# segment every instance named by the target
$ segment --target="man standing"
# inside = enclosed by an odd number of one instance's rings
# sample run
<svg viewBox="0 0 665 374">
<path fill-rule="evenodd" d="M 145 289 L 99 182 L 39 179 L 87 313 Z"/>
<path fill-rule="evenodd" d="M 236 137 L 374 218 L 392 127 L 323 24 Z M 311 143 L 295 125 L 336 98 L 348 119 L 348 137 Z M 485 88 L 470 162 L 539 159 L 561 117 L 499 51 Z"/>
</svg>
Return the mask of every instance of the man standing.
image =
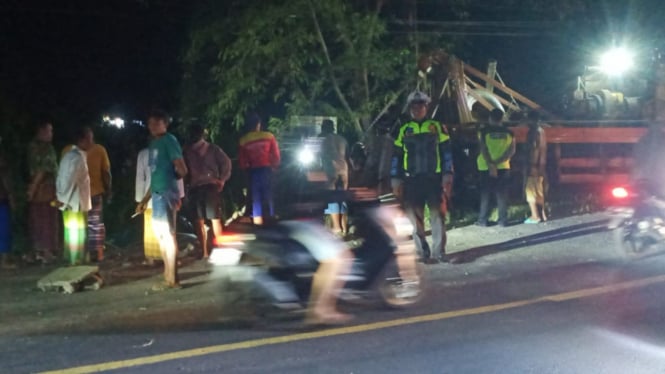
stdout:
<svg viewBox="0 0 665 374">
<path fill-rule="evenodd" d="M 253 113 L 247 117 L 245 124 L 245 128 L 247 132 L 239 141 L 239 153 L 238 157 L 239 167 L 244 170 L 247 170 L 250 183 L 250 187 L 252 198 L 252 214 L 254 224 L 261 225 L 263 222 L 263 204 L 267 203 L 269 210 L 269 215 L 274 217 L 274 206 L 272 194 L 272 171 L 280 165 L 280 154 L 277 142 L 273 134 L 269 132 L 261 130 L 262 124 L 259 116 Z"/>
<path fill-rule="evenodd" d="M 197 217 L 197 235 L 202 246 L 204 259 L 209 256 L 207 231 L 205 220 L 210 220 L 213 228 L 214 239 L 222 236 L 222 203 L 220 194 L 231 174 L 232 163 L 230 159 L 224 151 L 216 145 L 208 142 L 204 139 L 205 132 L 204 127 L 194 124 L 189 129 L 191 144 L 184 149 L 184 158 L 189 172 L 188 176 L 189 200 L 193 206 Z"/>
<path fill-rule="evenodd" d="M 448 261 L 445 251 L 446 240 L 445 216 L 447 207 L 446 202 L 451 192 L 453 179 L 453 165 L 450 138 L 445 127 L 435 120 L 426 119 L 427 109 L 430 99 L 424 92 L 414 91 L 407 99 L 412 120 L 401 126 L 398 136 L 394 143 L 394 153 L 391 171 L 392 178 L 402 180 L 402 200 L 408 216 L 414 227 L 414 241 L 424 263 L 436 263 L 432 256 L 438 256 L 440 261 Z M 426 241 L 424 223 L 424 205 L 429 206 L 433 253 Z"/>
<path fill-rule="evenodd" d="M 489 125 L 482 128 L 479 133 L 479 142 L 480 152 L 477 158 L 477 166 L 480 173 L 480 183 L 481 197 L 479 217 L 476 226 L 488 226 L 489 202 L 490 192 L 495 192 L 499 214 L 498 223 L 502 227 L 507 225 L 507 193 L 510 177 L 510 160 L 515 152 L 515 143 L 513 133 L 502 124 L 504 112 L 499 109 L 493 109 L 490 114 Z"/>
<path fill-rule="evenodd" d="M 321 145 L 321 159 L 323 170 L 327 178 L 327 184 L 326 188 L 329 190 L 348 190 L 348 166 L 347 161 L 348 143 L 345 138 L 335 133 L 335 126 L 332 120 L 326 118 L 322 123 L 321 134 L 323 138 Z M 331 216 L 333 233 L 337 235 L 343 235 L 347 234 L 347 226 L 348 220 L 346 216 L 347 212 L 346 203 L 338 201 L 329 203 L 326 212 Z"/>
<path fill-rule="evenodd" d="M 86 157 L 90 181 L 90 187 L 92 207 L 87 216 L 87 232 L 86 251 L 91 260 L 96 262 L 104 260 L 104 247 L 106 232 L 103 217 L 103 210 L 104 196 L 110 199 L 112 195 L 111 187 L 112 183 L 110 161 L 106 149 L 101 145 L 94 143 L 94 134 L 91 128 L 87 127 L 84 130 L 91 146 L 86 152 Z M 63 155 L 71 149 L 70 145 L 63 150 Z"/>
<path fill-rule="evenodd" d="M 59 222 L 58 211 L 50 205 L 56 198 L 56 176 L 58 172 L 57 155 L 52 145 L 53 127 L 50 122 L 46 121 L 41 123 L 37 126 L 35 138 L 28 144 L 28 160 L 30 179 L 27 195 L 29 206 L 29 228 L 32 245 L 38 256 L 42 256 L 45 262 L 52 261 L 59 248 L 58 241 Z"/>
<path fill-rule="evenodd" d="M 376 188 L 380 196 L 391 192 L 390 181 L 390 167 L 393 149 L 393 145 L 394 141 L 390 135 L 390 124 L 381 122 L 376 124 L 374 130 L 375 132 L 368 142 L 367 149 L 368 156 L 364 170 L 364 185 L 371 188 Z"/>
<path fill-rule="evenodd" d="M 524 168 L 525 174 L 525 197 L 530 208 L 531 216 L 524 221 L 525 224 L 534 224 L 542 221 L 546 221 L 544 183 L 546 173 L 547 143 L 544 131 L 540 123 L 538 113 L 534 111 L 530 111 L 528 117 L 529 120 L 526 147 L 526 163 Z"/>
<path fill-rule="evenodd" d="M 150 266 L 154 266 L 156 260 L 162 260 L 162 256 L 159 242 L 154 232 L 152 220 L 152 199 L 149 199 L 146 205 L 146 209 L 143 213 L 144 226 L 143 241 L 144 256 L 145 258 L 144 265 Z M 139 152 L 137 156 L 135 190 L 135 200 L 138 204 L 141 202 L 150 188 L 151 182 L 151 174 L 149 162 L 150 154 L 150 150 L 146 147 Z M 184 188 L 184 184 L 182 179 L 178 179 L 179 198 L 181 199 L 185 197 Z"/>
<path fill-rule="evenodd" d="M 164 111 L 156 110 L 149 115 L 148 122 L 148 127 L 152 136 L 152 140 L 149 147 L 149 163 L 151 171 L 151 181 L 150 188 L 136 208 L 137 214 L 146 211 L 148 201 L 152 198 L 153 213 L 152 217 L 153 229 L 160 245 L 160 249 L 164 266 L 164 283 L 153 287 L 155 291 L 180 288 L 177 272 L 177 245 L 175 237 L 176 212 L 181 207 L 181 201 L 179 196 L 177 180 L 183 178 L 187 173 L 187 168 L 183 158 L 181 148 L 176 138 L 167 132 L 170 118 Z"/>
<path fill-rule="evenodd" d="M 80 265 L 84 259 L 83 253 L 86 239 L 87 219 L 87 213 L 91 208 L 90 179 L 86 159 L 86 152 L 92 145 L 87 128 L 79 128 L 75 134 L 75 144 L 63 157 L 59 168 L 56 182 L 57 198 L 57 204 L 62 212 L 64 227 L 65 259 L 72 265 Z"/>
</svg>

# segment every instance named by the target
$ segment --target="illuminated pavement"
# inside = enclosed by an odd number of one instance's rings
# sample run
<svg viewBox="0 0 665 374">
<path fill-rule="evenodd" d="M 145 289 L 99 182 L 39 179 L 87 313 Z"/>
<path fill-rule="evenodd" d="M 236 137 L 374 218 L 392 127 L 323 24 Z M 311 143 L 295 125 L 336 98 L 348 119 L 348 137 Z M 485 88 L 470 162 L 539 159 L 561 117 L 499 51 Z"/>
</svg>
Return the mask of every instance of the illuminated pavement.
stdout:
<svg viewBox="0 0 665 374">
<path fill-rule="evenodd" d="M 665 255 L 629 264 L 618 262 L 611 250 L 611 235 L 601 230 L 601 216 L 583 216 L 557 221 L 537 227 L 518 226 L 504 230 L 473 227 L 452 231 L 450 250 L 475 248 L 464 253 L 468 263 L 457 265 L 436 265 L 429 267 L 432 283 L 427 301 L 417 308 L 404 311 L 383 311 L 355 306 L 350 308 L 356 315 L 355 323 L 342 328 L 304 329 L 295 321 L 267 322 L 242 317 L 242 307 L 235 308 L 239 315 L 229 317 L 230 306 L 224 312 L 212 295 L 220 288 L 210 281 L 182 291 L 187 293 L 155 296 L 137 305 L 131 291 L 109 288 L 96 294 L 76 295 L 66 303 L 55 295 L 51 299 L 55 315 L 65 309 L 78 316 L 84 300 L 102 303 L 112 294 L 128 296 L 115 301 L 136 309 L 130 318 L 125 314 L 101 313 L 105 305 L 97 305 L 101 322 L 93 327 L 94 315 L 82 323 L 53 317 L 53 326 L 33 330 L 29 317 L 14 315 L 26 328 L 9 329 L 0 339 L 0 372 L 31 372 L 62 369 L 63 374 L 83 365 L 79 373 L 117 368 L 119 372 L 152 373 L 190 372 L 259 373 L 269 372 L 288 373 L 417 373 L 665 373 Z"/>
</svg>

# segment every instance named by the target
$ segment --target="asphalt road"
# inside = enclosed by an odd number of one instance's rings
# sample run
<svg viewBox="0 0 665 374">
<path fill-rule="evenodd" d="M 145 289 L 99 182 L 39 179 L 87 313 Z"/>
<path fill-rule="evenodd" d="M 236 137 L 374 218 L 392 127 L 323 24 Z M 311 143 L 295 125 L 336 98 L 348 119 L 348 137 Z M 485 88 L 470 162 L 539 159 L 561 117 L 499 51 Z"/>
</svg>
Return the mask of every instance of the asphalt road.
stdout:
<svg viewBox="0 0 665 374">
<path fill-rule="evenodd" d="M 609 233 L 603 230 L 603 215 L 591 215 L 554 221 L 543 225 L 510 227 L 506 229 L 469 227 L 450 232 L 450 251 L 460 251 L 467 263 L 456 265 L 433 265 L 428 268 L 430 287 L 424 304 L 405 311 L 385 311 L 348 305 L 356 317 L 352 324 L 340 328 L 306 329 L 295 320 L 263 321 L 244 316 L 242 307 L 231 304 L 222 319 L 218 302 L 189 304 L 188 294 L 201 296 L 220 291 L 214 281 L 205 281 L 148 305 L 156 313 L 130 318 L 123 314 L 103 314 L 113 304 L 129 303 L 120 285 L 79 297 L 76 301 L 95 300 L 95 307 L 83 324 L 70 321 L 57 311 L 64 308 L 77 320 L 86 303 L 64 304 L 49 298 L 57 318 L 50 319 L 46 327 L 34 328 L 30 318 L 13 314 L 22 326 L 0 330 L 0 372 L 15 373 L 49 371 L 65 373 L 113 370 L 134 373 L 527 373 L 665 373 L 665 259 L 665 255 L 630 263 L 617 260 Z M 13 323 L 3 319 L 0 325 Z M 177 306 L 194 305 L 196 309 Z"/>
</svg>

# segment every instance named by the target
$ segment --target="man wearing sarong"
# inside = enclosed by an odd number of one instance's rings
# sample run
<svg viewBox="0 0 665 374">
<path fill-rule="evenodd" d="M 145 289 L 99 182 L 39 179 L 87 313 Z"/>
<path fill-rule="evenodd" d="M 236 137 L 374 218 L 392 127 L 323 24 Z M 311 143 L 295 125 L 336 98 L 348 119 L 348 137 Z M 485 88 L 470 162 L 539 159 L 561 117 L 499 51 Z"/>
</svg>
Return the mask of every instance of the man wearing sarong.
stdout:
<svg viewBox="0 0 665 374">
<path fill-rule="evenodd" d="M 80 265 L 84 260 L 84 250 L 87 227 L 87 214 L 91 208 L 90 183 L 86 158 L 86 150 L 92 146 L 87 127 L 76 130 L 75 137 L 75 144 L 62 158 L 56 181 L 57 204 L 62 212 L 64 227 L 65 259 L 71 266 Z"/>
<path fill-rule="evenodd" d="M 143 265 L 153 266 L 156 260 L 161 261 L 162 257 L 159 242 L 154 232 L 152 221 L 152 198 L 146 203 L 146 209 L 143 214 L 144 224 L 143 244 L 145 261 Z M 139 204 L 150 188 L 151 174 L 149 163 L 149 148 L 145 148 L 139 152 L 137 159 L 135 188 L 135 201 Z M 185 197 L 184 190 L 184 184 L 182 179 L 178 179 L 178 185 L 179 195 L 181 199 Z"/>
<path fill-rule="evenodd" d="M 86 255 L 92 261 L 98 262 L 103 260 L 104 256 L 104 247 L 106 232 L 103 217 L 103 211 L 104 197 L 111 198 L 111 174 L 110 161 L 106 149 L 101 145 L 95 143 L 93 130 L 89 128 L 85 128 L 89 143 L 93 145 L 86 152 L 86 158 L 90 180 L 90 187 L 92 207 L 87 216 L 87 226 Z M 63 156 L 71 149 L 70 145 L 63 150 Z"/>
<path fill-rule="evenodd" d="M 156 291 L 181 288 L 177 272 L 177 256 L 178 250 L 175 235 L 176 214 L 182 203 L 179 196 L 177 180 L 187 175 L 187 168 L 184 161 L 181 148 L 176 138 L 167 131 L 170 121 L 170 116 L 163 111 L 155 110 L 150 115 L 148 119 L 148 125 L 152 138 L 149 148 L 149 162 L 151 173 L 151 181 L 149 190 L 137 206 L 136 213 L 142 213 L 146 210 L 148 201 L 152 200 L 152 218 L 153 230 L 160 244 L 160 249 L 164 266 L 164 282 L 156 285 L 152 289 Z"/>
</svg>

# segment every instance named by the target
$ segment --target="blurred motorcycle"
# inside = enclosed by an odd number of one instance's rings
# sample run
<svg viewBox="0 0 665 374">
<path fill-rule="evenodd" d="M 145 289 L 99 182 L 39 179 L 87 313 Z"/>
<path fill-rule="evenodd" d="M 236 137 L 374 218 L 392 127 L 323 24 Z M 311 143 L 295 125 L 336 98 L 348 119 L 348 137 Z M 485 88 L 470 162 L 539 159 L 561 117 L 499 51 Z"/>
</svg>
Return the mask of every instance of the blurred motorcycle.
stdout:
<svg viewBox="0 0 665 374">
<path fill-rule="evenodd" d="M 646 181 L 638 181 L 631 185 L 614 187 L 611 192 L 612 202 L 608 212 L 611 218 L 607 228 L 614 231 L 614 238 L 618 252 L 623 257 L 629 259 L 637 259 L 665 252 L 665 199 L 657 195 Z"/>
<path fill-rule="evenodd" d="M 348 201 L 349 217 L 358 245 L 352 248 L 354 258 L 351 270 L 343 279 L 345 284 L 339 295 L 340 299 L 348 301 L 376 301 L 388 308 L 405 308 L 416 304 L 424 297 L 425 285 L 421 264 L 417 262 L 416 250 L 406 240 L 412 229 L 408 220 L 400 214 L 397 205 L 376 199 Z M 240 224 L 231 226 L 219 241 L 210 258 L 210 262 L 217 267 L 223 267 L 231 273 L 251 274 L 251 285 L 257 291 L 252 302 L 262 310 L 266 307 L 292 311 L 304 311 L 307 307 L 312 287 L 313 276 L 319 265 L 311 250 L 293 238 L 292 226 L 277 222 L 263 226 Z M 310 213 L 319 213 L 323 211 L 321 204 L 310 204 Z"/>
</svg>

